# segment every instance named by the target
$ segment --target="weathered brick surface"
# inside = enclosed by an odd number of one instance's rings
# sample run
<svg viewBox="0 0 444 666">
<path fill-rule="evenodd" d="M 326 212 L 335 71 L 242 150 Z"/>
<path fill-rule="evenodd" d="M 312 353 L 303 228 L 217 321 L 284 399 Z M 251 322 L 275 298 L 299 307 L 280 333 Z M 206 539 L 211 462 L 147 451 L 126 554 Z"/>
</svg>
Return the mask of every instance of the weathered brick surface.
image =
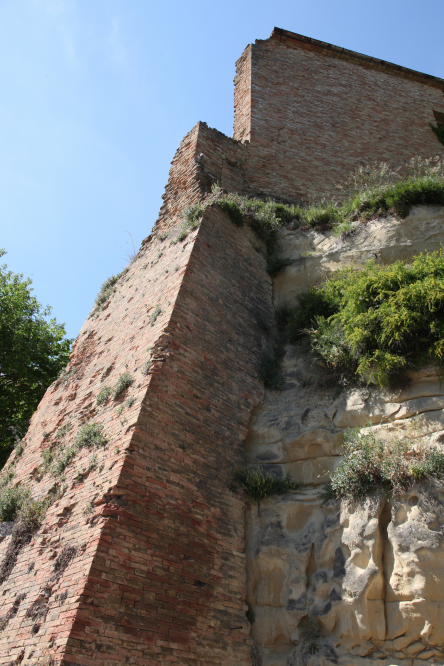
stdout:
<svg viewBox="0 0 444 666">
<path fill-rule="evenodd" d="M 42 450 L 50 444 L 57 429 L 68 422 L 73 424 L 65 442 L 69 443 L 85 421 L 102 423 L 109 443 L 97 455 L 97 467 L 81 479 L 77 474 L 87 467 L 93 451 L 83 450 L 66 470 L 61 498 L 51 506 L 41 529 L 20 553 L 16 566 L 2 587 L 2 616 L 12 608 L 19 594 L 26 595 L 0 635 L 0 663 L 23 659 L 25 664 L 45 655 L 70 663 L 110 665 L 123 662 L 139 664 L 220 664 L 236 666 L 249 663 L 248 626 L 245 615 L 245 569 L 242 500 L 227 489 L 227 480 L 233 467 L 242 462 L 242 440 L 246 433 L 251 408 L 263 395 L 255 370 L 261 343 L 256 318 L 271 308 L 271 282 L 264 269 L 264 259 L 253 247 L 255 240 L 249 228 L 238 229 L 216 208 L 209 208 L 200 226 L 184 242 L 174 242 L 181 224 L 179 216 L 167 239 L 159 240 L 170 220 L 159 222 L 153 238 L 146 243 L 102 312 L 87 320 L 75 344 L 69 368 L 78 369 L 71 378 L 49 388 L 33 418 L 26 440 L 26 453 L 16 461 L 16 479 L 32 484 L 34 494 L 44 496 L 56 481 L 47 474 L 37 481 Z M 205 168 L 228 181 L 238 178 L 237 143 L 202 125 L 191 133 L 195 153 L 187 145 L 174 166 L 189 184 L 195 176 L 195 157 L 205 152 Z M 122 372 L 130 372 L 135 381 L 121 398 L 98 407 L 95 397 L 103 386 L 113 386 Z M 57 576 L 54 562 L 67 545 L 77 549 L 65 570 Z M 196 178 L 195 201 L 205 193 L 202 178 Z M 147 376 L 140 372 L 149 358 L 153 361 Z M 151 321 L 157 305 L 162 313 Z M 41 616 L 31 614 L 37 603 Z M 0 545 L 4 554 L 8 538 Z"/>
<path fill-rule="evenodd" d="M 246 146 L 239 141 L 227 137 L 217 130 L 208 127 L 205 123 L 199 122 L 183 139 L 177 151 L 172 163 L 169 175 L 169 180 L 162 198 L 164 199 L 156 226 L 156 230 L 163 232 L 174 227 L 181 218 L 185 209 L 190 205 L 200 200 L 211 191 L 212 184 L 217 183 L 227 190 L 236 192 L 244 190 L 244 173 L 246 158 Z"/>
<path fill-rule="evenodd" d="M 336 184 L 354 167 L 376 161 L 386 161 L 395 166 L 403 164 L 416 154 L 428 157 L 443 153 L 443 148 L 429 126 L 429 121 L 436 125 L 433 111 L 444 111 L 443 80 L 380 61 L 281 30 L 275 29 L 269 39 L 257 41 L 248 47 L 237 63 L 234 139 L 249 140 L 247 177 L 248 192 L 260 192 L 296 200 L 317 198 L 321 194 L 337 194 Z"/>
</svg>

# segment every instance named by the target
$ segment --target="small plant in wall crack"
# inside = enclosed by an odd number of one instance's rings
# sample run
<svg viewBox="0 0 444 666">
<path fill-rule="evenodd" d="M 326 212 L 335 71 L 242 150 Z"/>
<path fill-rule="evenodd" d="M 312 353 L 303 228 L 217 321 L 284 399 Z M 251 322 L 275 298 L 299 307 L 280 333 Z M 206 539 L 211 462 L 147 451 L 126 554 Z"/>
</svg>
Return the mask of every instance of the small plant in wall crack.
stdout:
<svg viewBox="0 0 444 666">
<path fill-rule="evenodd" d="M 116 275 L 114 275 L 109 278 L 103 283 L 101 288 L 95 300 L 94 308 L 90 314 L 89 317 L 96 315 L 103 309 L 113 294 L 115 293 L 117 288 L 116 285 L 120 278 L 124 277 L 128 271 L 128 267 Z"/>
<path fill-rule="evenodd" d="M 120 375 L 114 387 L 113 392 L 113 398 L 115 399 L 121 395 L 127 388 L 133 384 L 134 380 L 132 376 L 128 371 Z"/>
<path fill-rule="evenodd" d="M 61 478 L 64 471 L 76 457 L 79 451 L 84 448 L 102 448 L 107 444 L 107 440 L 103 433 L 103 425 L 94 422 L 85 424 L 78 432 L 71 444 L 64 444 L 63 440 L 59 440 L 42 452 L 42 462 L 41 469 L 42 473 L 48 473 L 55 478 Z"/>
<path fill-rule="evenodd" d="M 3 559 L 0 565 L 0 584 L 7 580 L 15 565 L 19 554 L 22 548 L 30 542 L 34 534 L 43 522 L 47 509 L 51 502 L 51 498 L 37 499 L 32 499 L 30 491 L 25 490 L 21 496 L 20 501 L 16 502 L 14 512 L 9 514 L 9 518 L 14 520 L 11 537 Z"/>
<path fill-rule="evenodd" d="M 146 376 L 149 372 L 150 369 L 152 365 L 152 361 L 151 360 L 147 360 L 143 365 L 141 369 L 141 373 Z"/>
<path fill-rule="evenodd" d="M 110 387 L 105 387 L 101 389 L 96 398 L 96 403 L 100 406 L 106 403 L 110 397 L 113 391 Z"/>
<path fill-rule="evenodd" d="M 229 487 L 233 490 L 238 488 L 242 488 L 252 502 L 260 501 L 270 496 L 278 494 L 284 494 L 290 491 L 298 489 L 298 484 L 292 480 L 290 473 L 283 477 L 277 477 L 266 472 L 262 467 L 258 469 L 234 469 Z"/>
<path fill-rule="evenodd" d="M 150 323 L 153 327 L 158 317 L 162 314 L 162 310 L 159 303 L 155 306 L 155 307 L 153 312 L 150 318 Z"/>
<path fill-rule="evenodd" d="M 199 226 L 200 220 L 207 206 L 204 202 L 200 202 L 191 205 L 186 208 L 183 213 L 184 223 L 179 233 L 177 240 L 182 241 L 188 236 L 190 232 L 197 228 Z"/>
</svg>

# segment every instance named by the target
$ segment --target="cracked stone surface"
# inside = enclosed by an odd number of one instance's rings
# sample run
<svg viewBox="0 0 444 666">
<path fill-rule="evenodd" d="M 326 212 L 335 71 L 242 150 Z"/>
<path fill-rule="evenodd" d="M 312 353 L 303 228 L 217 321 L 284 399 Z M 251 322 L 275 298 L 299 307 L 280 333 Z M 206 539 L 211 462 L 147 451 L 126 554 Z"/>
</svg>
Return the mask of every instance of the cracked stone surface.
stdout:
<svg viewBox="0 0 444 666">
<path fill-rule="evenodd" d="M 420 429 L 423 443 L 431 447 L 444 448 L 444 386 L 431 366 L 411 373 L 404 385 L 395 391 L 363 387 L 341 391 L 329 382 L 322 364 L 312 360 L 307 349 L 288 346 L 284 361 L 286 380 L 283 392 L 267 392 L 263 404 L 254 410 L 245 444 L 245 460 L 250 466 L 260 466 L 281 477 L 289 471 L 300 484 L 298 490 L 251 505 L 246 514 L 247 538 L 246 556 L 248 580 L 247 601 L 255 615 L 251 636 L 260 650 L 263 666 L 326 666 L 331 663 L 346 666 L 419 666 L 425 663 L 444 664 L 444 483 L 418 484 L 404 494 L 390 499 L 378 493 L 359 503 L 320 503 L 319 490 L 339 463 L 345 428 L 372 426 L 378 431 L 402 434 L 415 424 Z M 341 242 L 314 232 L 286 231 L 280 236 L 281 251 L 294 262 L 274 280 L 275 302 L 287 302 L 344 264 L 362 264 L 371 257 L 382 263 L 408 259 L 424 250 L 436 250 L 444 240 L 444 209 L 439 207 L 416 207 L 404 222 L 388 217 L 372 221 Z M 316 618 L 320 628 L 316 651 L 309 650 L 306 626 Z M 301 257 L 305 252 L 316 252 L 315 256 Z"/>
</svg>

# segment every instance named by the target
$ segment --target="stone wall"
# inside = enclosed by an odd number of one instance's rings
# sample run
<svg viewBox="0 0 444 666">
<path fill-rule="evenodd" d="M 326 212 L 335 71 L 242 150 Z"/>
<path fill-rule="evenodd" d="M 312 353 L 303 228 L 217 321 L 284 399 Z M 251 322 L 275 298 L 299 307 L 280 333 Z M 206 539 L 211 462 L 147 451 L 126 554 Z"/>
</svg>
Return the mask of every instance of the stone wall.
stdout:
<svg viewBox="0 0 444 666">
<path fill-rule="evenodd" d="M 432 111 L 444 111 L 443 80 L 419 73 L 276 28 L 269 39 L 257 41 L 248 47 L 237 63 L 234 139 L 249 140 L 248 190 L 295 200 L 315 199 L 321 195 L 337 194 L 336 184 L 354 167 L 377 161 L 386 161 L 395 166 L 400 166 L 416 155 L 431 157 L 444 151 L 428 123 L 437 124 Z"/>
</svg>

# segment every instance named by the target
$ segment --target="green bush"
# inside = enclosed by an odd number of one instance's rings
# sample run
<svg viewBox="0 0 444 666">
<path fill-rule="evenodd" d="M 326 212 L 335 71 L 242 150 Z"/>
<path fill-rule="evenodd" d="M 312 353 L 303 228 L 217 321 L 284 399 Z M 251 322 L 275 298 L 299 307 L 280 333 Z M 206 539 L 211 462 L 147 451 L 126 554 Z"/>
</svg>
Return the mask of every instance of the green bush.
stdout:
<svg viewBox="0 0 444 666">
<path fill-rule="evenodd" d="M 302 333 L 308 333 L 313 350 L 326 361 L 329 367 L 353 373 L 363 381 L 386 386 L 393 377 L 404 369 L 433 361 L 442 373 L 444 366 L 444 250 L 422 254 L 413 258 L 412 263 L 407 265 L 399 261 L 387 266 L 380 266 L 369 260 L 363 270 L 348 268 L 338 271 L 334 276 L 299 299 L 301 307 L 295 310 L 289 325 L 291 342 L 295 342 Z"/>
<path fill-rule="evenodd" d="M 406 433 L 403 438 L 389 433 L 376 437 L 372 428 L 346 430 L 344 438 L 344 452 L 340 464 L 331 475 L 331 481 L 325 485 L 321 495 L 324 502 L 333 499 L 359 500 L 379 489 L 391 494 L 399 494 L 420 480 L 444 478 L 444 454 L 436 450 L 431 450 L 417 441 L 421 433 L 419 429 Z"/>
<path fill-rule="evenodd" d="M 124 392 L 127 388 L 133 384 L 134 380 L 129 372 L 126 372 L 120 375 L 114 387 L 113 392 L 113 398 L 115 399 Z"/>
<path fill-rule="evenodd" d="M 30 490 L 27 486 L 17 485 L 13 486 L 8 484 L 0 487 L 0 521 L 13 521 L 24 504 L 31 499 L 31 494 Z"/>
<path fill-rule="evenodd" d="M 290 473 L 287 473 L 286 477 L 282 478 L 278 478 L 267 473 L 261 468 L 257 470 L 249 470 L 235 469 L 232 475 L 231 486 L 234 489 L 238 487 L 242 487 L 244 491 L 253 502 L 262 500 L 272 495 L 280 494 L 284 494 L 289 491 L 297 489 L 298 484 L 291 479 Z"/>
<path fill-rule="evenodd" d="M 105 387 L 101 389 L 96 398 L 96 402 L 98 405 L 102 405 L 106 403 L 111 395 L 113 391 L 110 387 Z"/>
</svg>

